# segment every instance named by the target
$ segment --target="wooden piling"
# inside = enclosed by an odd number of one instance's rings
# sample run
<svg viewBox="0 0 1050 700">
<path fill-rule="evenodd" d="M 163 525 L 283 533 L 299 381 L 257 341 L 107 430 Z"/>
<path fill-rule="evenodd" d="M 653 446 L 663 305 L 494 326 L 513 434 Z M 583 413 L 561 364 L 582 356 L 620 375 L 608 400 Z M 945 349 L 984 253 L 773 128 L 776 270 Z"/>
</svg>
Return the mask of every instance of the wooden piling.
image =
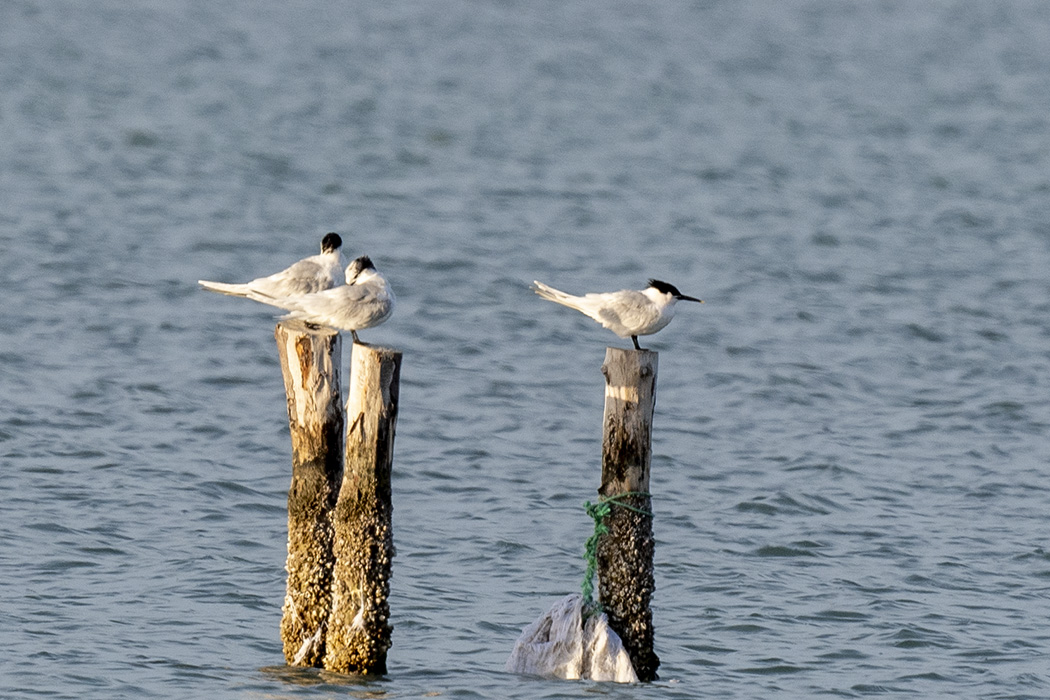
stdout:
<svg viewBox="0 0 1050 700">
<path fill-rule="evenodd" d="M 335 505 L 343 470 L 343 416 L 341 404 L 339 370 L 342 343 L 338 332 L 326 330 L 311 330 L 298 321 L 277 323 L 275 334 L 285 384 L 292 448 L 292 477 L 288 498 L 288 527 L 287 586 L 281 625 L 281 635 L 286 663 L 295 666 L 321 666 L 331 606 L 331 581 L 333 564 L 331 512 Z"/>
<path fill-rule="evenodd" d="M 606 380 L 602 458 L 602 483 L 598 493 L 605 499 L 616 499 L 604 521 L 608 531 L 597 543 L 599 598 L 613 630 L 619 635 L 640 681 L 656 681 L 659 659 L 653 650 L 654 636 L 650 603 L 655 585 L 653 563 L 652 507 L 649 492 L 652 418 L 654 409 L 658 353 L 646 350 L 627 350 L 609 347 L 602 370 Z"/>
<path fill-rule="evenodd" d="M 392 558 L 394 554 L 391 524 L 391 468 L 398 404 L 401 353 L 396 350 L 354 343 L 353 347 L 347 417 L 345 468 L 333 519 L 335 564 L 332 586 L 332 612 L 328 625 L 324 666 L 328 670 L 358 674 L 385 674 L 386 654 L 391 644 L 388 597 Z"/>
</svg>

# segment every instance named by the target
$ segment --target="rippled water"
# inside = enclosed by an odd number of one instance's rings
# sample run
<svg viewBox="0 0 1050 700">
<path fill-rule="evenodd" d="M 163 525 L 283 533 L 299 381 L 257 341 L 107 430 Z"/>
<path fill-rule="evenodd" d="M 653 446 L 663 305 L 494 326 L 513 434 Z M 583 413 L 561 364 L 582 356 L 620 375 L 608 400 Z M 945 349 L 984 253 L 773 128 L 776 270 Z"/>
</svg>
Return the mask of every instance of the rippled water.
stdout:
<svg viewBox="0 0 1050 700">
<path fill-rule="evenodd" d="M 0 5 L 0 474 L 0 695 L 6 698 L 365 697 L 1048 697 L 1050 645 L 1050 140 L 1050 7 L 1040 2 L 418 2 L 378 3 L 11 0 Z M 270 309 L 197 290 L 196 279 L 241 280 L 313 252 L 327 230 L 343 233 L 350 253 L 368 252 L 393 282 L 401 304 L 390 322 L 361 336 L 405 351 L 395 466 L 394 640 L 387 679 L 368 682 L 283 667 L 279 634 L 290 443 Z M 604 344 L 627 345 L 583 317 L 537 299 L 526 287 L 535 278 L 575 292 L 639 286 L 653 275 L 705 299 L 645 344 L 661 352 L 653 463 L 657 577 L 654 611 L 662 680 L 644 688 L 521 679 L 501 671 L 518 632 L 559 597 L 578 588 L 590 522 L 580 506 L 598 487 Z"/>
</svg>

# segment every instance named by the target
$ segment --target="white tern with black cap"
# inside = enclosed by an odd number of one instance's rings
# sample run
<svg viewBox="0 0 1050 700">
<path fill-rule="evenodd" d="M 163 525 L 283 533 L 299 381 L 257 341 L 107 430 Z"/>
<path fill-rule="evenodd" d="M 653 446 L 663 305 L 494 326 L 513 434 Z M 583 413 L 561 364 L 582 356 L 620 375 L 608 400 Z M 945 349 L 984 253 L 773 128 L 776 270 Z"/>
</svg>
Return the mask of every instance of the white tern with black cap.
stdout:
<svg viewBox="0 0 1050 700">
<path fill-rule="evenodd" d="M 636 336 L 653 334 L 662 329 L 673 319 L 676 302 L 682 301 L 704 302 L 699 299 L 684 295 L 673 285 L 659 280 L 651 279 L 644 290 L 625 290 L 602 293 L 589 293 L 582 296 L 573 296 L 534 280 L 533 290 L 543 298 L 579 311 L 593 319 L 622 338 L 630 337 L 636 349 L 641 349 Z"/>
<path fill-rule="evenodd" d="M 332 288 L 343 281 L 342 259 L 340 252 L 342 241 L 337 233 L 329 233 L 321 240 L 321 253 L 302 259 L 281 271 L 265 277 L 261 277 L 246 283 L 236 284 L 199 280 L 199 283 L 204 289 L 224 294 L 251 298 L 256 294 L 274 298 L 287 297 L 313 293 Z"/>
<path fill-rule="evenodd" d="M 345 284 L 334 288 L 309 294 L 274 298 L 252 292 L 248 298 L 290 311 L 281 320 L 300 320 L 308 324 L 327 327 L 338 330 L 351 332 L 354 342 L 360 342 L 356 331 L 376 326 L 387 320 L 392 313 L 396 303 L 396 298 L 385 277 L 379 273 L 368 256 L 361 256 L 350 262 L 345 271 Z"/>
</svg>

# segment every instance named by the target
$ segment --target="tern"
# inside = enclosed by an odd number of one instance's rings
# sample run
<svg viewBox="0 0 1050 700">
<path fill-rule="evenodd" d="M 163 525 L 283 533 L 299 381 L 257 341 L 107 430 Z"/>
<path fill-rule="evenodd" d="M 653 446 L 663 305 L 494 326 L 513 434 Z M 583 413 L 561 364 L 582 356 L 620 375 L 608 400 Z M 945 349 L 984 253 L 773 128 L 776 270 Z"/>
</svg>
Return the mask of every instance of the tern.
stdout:
<svg viewBox="0 0 1050 700">
<path fill-rule="evenodd" d="M 321 240 L 321 253 L 300 260 L 282 271 L 241 284 L 231 284 L 202 280 L 198 282 L 204 289 L 230 295 L 252 298 L 257 294 L 269 298 L 280 298 L 313 293 L 332 288 L 340 281 L 343 273 L 340 251 L 342 240 L 337 233 L 329 233 Z"/>
<path fill-rule="evenodd" d="M 573 296 L 534 280 L 533 290 L 543 298 L 579 311 L 593 319 L 622 338 L 630 337 L 636 349 L 641 350 L 636 336 L 653 334 L 662 329 L 673 319 L 676 302 L 682 301 L 704 302 L 699 299 L 684 295 L 673 285 L 659 280 L 650 279 L 647 288 L 640 290 L 625 290 L 603 293 L 589 293 L 582 296 Z"/>
<path fill-rule="evenodd" d="M 369 256 L 362 256 L 353 260 L 345 269 L 345 285 L 308 294 L 272 297 L 259 293 L 248 294 L 249 298 L 289 311 L 281 320 L 300 320 L 308 324 L 327 327 L 337 330 L 350 330 L 355 344 L 360 342 L 356 331 L 377 326 L 387 320 L 392 313 L 396 302 L 396 298 L 385 277 L 378 272 Z"/>
</svg>

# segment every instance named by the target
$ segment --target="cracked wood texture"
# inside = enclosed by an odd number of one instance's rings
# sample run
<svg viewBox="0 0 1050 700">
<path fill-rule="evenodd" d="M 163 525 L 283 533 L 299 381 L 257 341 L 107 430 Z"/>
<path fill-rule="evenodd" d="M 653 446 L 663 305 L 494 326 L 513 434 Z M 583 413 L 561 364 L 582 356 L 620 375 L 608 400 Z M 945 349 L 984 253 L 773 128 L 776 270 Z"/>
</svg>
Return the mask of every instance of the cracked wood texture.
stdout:
<svg viewBox="0 0 1050 700">
<path fill-rule="evenodd" d="M 287 587 L 280 630 L 286 662 L 290 665 L 321 667 L 324 656 L 324 646 L 331 606 L 331 580 L 333 565 L 333 532 L 331 518 L 343 472 L 343 414 L 341 404 L 339 369 L 342 343 L 337 331 L 309 329 L 300 322 L 282 322 L 277 325 L 275 332 L 286 392 L 292 450 L 292 476 L 288 499 L 288 526 Z"/>
<path fill-rule="evenodd" d="M 605 521 L 609 531 L 598 543 L 597 556 L 600 600 L 612 628 L 620 637 L 630 657 L 638 678 L 643 681 L 656 681 L 659 659 L 654 651 L 654 634 L 650 604 L 655 585 L 653 564 L 654 546 L 649 488 L 652 422 L 654 409 L 658 353 L 646 350 L 627 350 L 609 347 L 602 368 L 606 381 L 602 457 L 602 483 L 598 493 L 604 498 L 617 497 L 618 501 L 642 512 L 613 504 Z"/>
<path fill-rule="evenodd" d="M 332 588 L 333 607 L 328 627 L 324 665 L 327 670 L 364 675 L 386 674 L 386 655 L 391 643 L 388 597 L 390 588 L 391 563 L 394 552 L 391 524 L 392 509 L 391 488 L 392 457 L 398 406 L 401 353 L 392 349 L 354 343 L 353 347 L 347 417 L 345 468 L 334 516 L 336 562 Z"/>
</svg>

